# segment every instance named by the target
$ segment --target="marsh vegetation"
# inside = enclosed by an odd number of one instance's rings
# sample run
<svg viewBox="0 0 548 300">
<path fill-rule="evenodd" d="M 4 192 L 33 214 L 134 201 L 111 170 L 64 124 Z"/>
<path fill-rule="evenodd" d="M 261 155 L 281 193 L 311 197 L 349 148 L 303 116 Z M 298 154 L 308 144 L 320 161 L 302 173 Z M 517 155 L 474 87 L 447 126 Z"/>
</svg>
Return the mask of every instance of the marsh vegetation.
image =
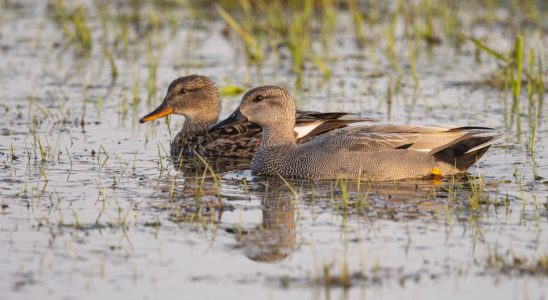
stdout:
<svg viewBox="0 0 548 300">
<path fill-rule="evenodd" d="M 0 164 L 0 278 L 1 298 L 72 298 L 114 296 L 149 298 L 193 294 L 205 297 L 250 298 L 440 298 L 485 297 L 538 299 L 547 296 L 548 252 L 548 130 L 546 96 L 548 81 L 548 5 L 543 1 L 367 0 L 280 0 L 200 1 L 196 0 L 118 1 L 94 0 L 58 0 L 42 1 L 0 0 Z M 376 183 L 347 180 L 311 182 L 251 176 L 247 160 L 170 160 L 169 144 L 184 120 L 175 116 L 140 125 L 138 119 L 158 105 L 173 78 L 194 73 L 208 76 L 217 83 L 223 97 L 222 117 L 233 111 L 245 89 L 264 84 L 284 85 L 296 98 L 299 108 L 320 111 L 346 111 L 395 123 L 478 125 L 496 128 L 507 135 L 465 177 Z"/>
</svg>

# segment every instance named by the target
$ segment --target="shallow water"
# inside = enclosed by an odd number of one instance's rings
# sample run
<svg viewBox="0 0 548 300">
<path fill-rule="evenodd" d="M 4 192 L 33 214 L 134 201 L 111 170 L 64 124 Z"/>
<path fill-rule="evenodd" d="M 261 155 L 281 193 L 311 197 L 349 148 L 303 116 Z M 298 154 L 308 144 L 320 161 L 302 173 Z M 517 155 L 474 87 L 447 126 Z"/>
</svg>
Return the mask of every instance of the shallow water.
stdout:
<svg viewBox="0 0 548 300">
<path fill-rule="evenodd" d="M 473 46 L 465 43 L 460 50 L 446 43 L 433 48 L 419 47 L 417 69 L 420 86 L 416 89 L 410 76 L 403 76 L 400 84 L 386 57 L 379 51 L 379 67 L 375 67 L 366 50 L 355 47 L 344 12 L 340 17 L 341 28 L 329 50 L 332 77 L 328 81 L 312 66 L 305 72 L 302 89 L 298 89 L 286 58 L 272 56 L 259 68 L 247 63 L 237 37 L 225 38 L 221 20 L 202 19 L 180 7 L 181 23 L 174 28 L 161 28 L 154 37 L 164 45 L 155 44 L 150 54 L 146 54 L 146 41 L 137 39 L 127 56 L 115 55 L 118 75 L 112 83 L 110 66 L 98 42 L 103 34 L 92 3 L 86 3 L 91 15 L 89 22 L 96 43 L 87 57 L 78 56 L 50 16 L 46 2 L 6 1 L 0 11 L 0 126 L 0 160 L 3 165 L 0 182 L 0 298 L 147 298 L 191 296 L 199 298 L 381 298 L 444 299 L 470 297 L 546 299 L 546 268 L 538 265 L 548 257 L 548 177 L 546 104 L 541 110 L 534 157 L 526 148 L 531 132 L 523 115 L 524 133 L 518 135 L 513 127 L 507 127 L 504 115 L 510 96 L 483 83 L 498 66 L 489 56 L 476 61 Z M 187 167 L 179 173 L 168 158 L 170 140 L 182 123 L 183 117 L 171 117 L 170 130 L 163 120 L 141 126 L 137 120 L 160 102 L 171 79 L 193 72 L 209 76 L 220 86 L 235 85 L 249 87 L 268 83 L 286 86 L 295 95 L 300 109 L 328 111 L 349 111 L 397 123 L 427 123 L 492 126 L 507 134 L 470 172 L 470 178 L 379 183 L 282 181 L 251 176 L 246 161 L 212 163 L 221 180 L 218 185 L 209 171 Z M 464 28 L 481 36 L 489 32 L 491 42 L 502 49 L 512 43 L 504 29 L 472 23 Z M 155 92 L 147 88 L 151 55 L 158 57 Z M 548 38 L 545 23 L 529 42 L 545 50 Z M 228 115 L 239 103 L 239 96 L 224 97 L 222 117 Z M 398 58 L 403 69 L 408 69 L 404 52 Z M 388 88 L 394 89 L 390 106 L 387 100 Z M 382 31 L 372 34 L 382 40 Z"/>
</svg>

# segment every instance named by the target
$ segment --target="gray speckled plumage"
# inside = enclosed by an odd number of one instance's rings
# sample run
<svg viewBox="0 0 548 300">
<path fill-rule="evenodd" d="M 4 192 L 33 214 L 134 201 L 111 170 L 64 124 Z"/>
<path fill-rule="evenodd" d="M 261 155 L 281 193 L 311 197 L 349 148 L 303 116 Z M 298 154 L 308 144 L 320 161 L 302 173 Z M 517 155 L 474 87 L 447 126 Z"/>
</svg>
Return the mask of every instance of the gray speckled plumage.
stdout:
<svg viewBox="0 0 548 300">
<path fill-rule="evenodd" d="M 416 126 L 408 125 L 382 125 L 358 126 L 339 129 L 313 139 L 306 143 L 296 144 L 292 131 L 295 121 L 295 107 L 293 99 L 286 90 L 275 86 L 263 86 L 251 90 L 245 94 L 239 107 L 233 116 L 239 116 L 263 127 L 263 139 L 251 161 L 251 168 L 254 173 L 276 176 L 313 179 L 354 178 L 373 181 L 394 180 L 410 178 L 419 178 L 431 175 L 450 175 L 464 172 L 487 151 L 491 144 L 495 142 L 501 135 L 493 135 L 491 129 L 479 127 Z"/>
</svg>

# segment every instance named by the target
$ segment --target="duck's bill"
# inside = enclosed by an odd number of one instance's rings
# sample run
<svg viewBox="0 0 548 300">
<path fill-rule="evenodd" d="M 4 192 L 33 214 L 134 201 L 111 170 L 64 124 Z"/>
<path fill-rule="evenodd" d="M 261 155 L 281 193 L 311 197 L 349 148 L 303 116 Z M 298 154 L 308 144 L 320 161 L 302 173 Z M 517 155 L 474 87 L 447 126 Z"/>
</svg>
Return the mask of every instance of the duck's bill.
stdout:
<svg viewBox="0 0 548 300">
<path fill-rule="evenodd" d="M 242 115 L 239 109 L 237 109 L 234 113 L 224 120 L 210 127 L 210 130 L 214 130 L 228 127 L 235 124 L 247 121 L 246 117 Z"/>
<path fill-rule="evenodd" d="M 164 117 L 174 112 L 173 108 L 169 107 L 166 105 L 162 104 L 152 112 L 148 114 L 139 120 L 140 123 L 144 123 L 150 121 L 160 118 Z"/>
</svg>

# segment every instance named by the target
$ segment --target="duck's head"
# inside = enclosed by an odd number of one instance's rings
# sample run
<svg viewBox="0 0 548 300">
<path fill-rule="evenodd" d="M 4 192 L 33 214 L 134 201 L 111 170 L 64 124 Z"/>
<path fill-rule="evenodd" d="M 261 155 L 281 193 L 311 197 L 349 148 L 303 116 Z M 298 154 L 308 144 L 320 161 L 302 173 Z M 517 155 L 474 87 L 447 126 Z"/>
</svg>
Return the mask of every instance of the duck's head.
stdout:
<svg viewBox="0 0 548 300">
<path fill-rule="evenodd" d="M 295 105 L 293 99 L 287 90 L 277 86 L 262 86 L 249 90 L 243 97 L 240 105 L 231 116 L 212 127 L 212 129 L 225 127 L 231 124 L 243 121 L 248 121 L 264 127 L 268 127 L 277 125 L 288 124 L 294 127 L 295 119 Z"/>
<path fill-rule="evenodd" d="M 167 93 L 161 105 L 138 121 L 143 123 L 172 114 L 182 115 L 190 119 L 207 117 L 217 119 L 220 108 L 220 98 L 214 83 L 207 77 L 199 75 L 191 75 L 175 79 L 169 86 Z"/>
</svg>

